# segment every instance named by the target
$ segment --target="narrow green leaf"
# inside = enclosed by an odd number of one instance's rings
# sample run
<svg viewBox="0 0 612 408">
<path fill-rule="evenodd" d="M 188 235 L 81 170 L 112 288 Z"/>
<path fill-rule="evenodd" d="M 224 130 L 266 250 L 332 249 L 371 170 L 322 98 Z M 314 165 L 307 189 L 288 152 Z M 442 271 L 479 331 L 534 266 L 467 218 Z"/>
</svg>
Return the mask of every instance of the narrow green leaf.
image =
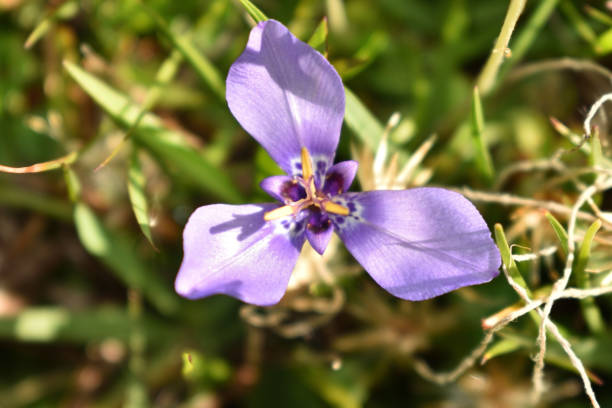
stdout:
<svg viewBox="0 0 612 408">
<path fill-rule="evenodd" d="M 507 270 L 509 274 L 514 280 L 518 284 L 523 287 L 529 296 L 531 296 L 531 292 L 526 283 L 524 279 L 520 273 L 516 264 L 514 260 L 509 246 L 504 233 L 503 227 L 499 224 L 495 224 L 494 233 L 495 231 L 495 240 L 500 250 L 502 261 Z"/>
<path fill-rule="evenodd" d="M 326 17 L 324 17 L 313 33 L 311 37 L 308 42 L 309 45 L 315 49 L 320 52 L 327 58 L 327 42 L 329 30 L 328 29 L 328 21 Z"/>
<path fill-rule="evenodd" d="M 143 325 L 143 307 L 142 296 L 138 290 L 130 289 L 128 295 L 128 314 L 132 323 L 130 331 L 129 348 L 129 377 L 126 383 L 126 395 L 125 408 L 145 408 L 151 406 L 149 399 L 146 382 L 147 362 L 145 355 L 147 351 L 147 344 L 148 340 Z"/>
<path fill-rule="evenodd" d="M 591 136 L 590 140 L 591 144 L 591 151 L 589 159 L 591 166 L 602 166 L 604 163 L 604 155 L 602 149 L 599 133 L 598 127 L 595 127 L 595 129 Z"/>
<path fill-rule="evenodd" d="M 257 23 L 267 20 L 268 18 L 265 14 L 250 1 L 248 0 L 240 0 L 240 2 L 249 14 L 255 21 Z"/>
<path fill-rule="evenodd" d="M 592 223 L 585 233 L 584 238 L 579 250 L 574 267 L 574 272 L 577 277 L 581 287 L 586 287 L 588 279 L 588 277 L 585 272 L 588 261 L 590 257 L 592 241 L 597 232 L 601 227 L 602 222 L 599 218 L 596 221 Z"/>
<path fill-rule="evenodd" d="M 190 350 L 182 353 L 182 375 L 186 380 L 201 384 L 214 384 L 224 382 L 228 380 L 231 374 L 231 368 L 225 360 L 205 355 L 196 350 Z"/>
<path fill-rule="evenodd" d="M 612 26 L 612 17 L 608 14 L 599 10 L 599 9 L 593 7 L 589 5 L 584 5 L 584 9 L 588 15 L 592 17 L 593 19 L 597 20 L 601 23 L 611 26 Z"/>
<path fill-rule="evenodd" d="M 557 343 L 553 343 L 553 344 L 547 352 L 545 357 L 545 361 L 550 364 L 554 365 L 576 374 L 579 374 L 577 369 L 567 355 Z M 602 380 L 591 370 L 585 367 L 586 373 L 590 380 L 597 384 L 602 385 Z M 576 339 L 576 336 L 571 337 Z"/>
<path fill-rule="evenodd" d="M 335 66 L 341 77 L 345 80 L 351 79 L 360 73 L 374 62 L 377 56 L 384 52 L 387 48 L 389 44 L 389 39 L 387 33 L 380 31 L 378 31 L 371 34 L 365 42 L 357 51 L 351 59 L 335 61 Z"/>
<path fill-rule="evenodd" d="M 496 357 L 510 353 L 519 349 L 524 345 L 514 339 L 515 338 L 507 337 L 509 338 L 504 338 L 497 341 L 490 346 L 484 354 L 480 363 L 483 364 L 492 359 Z"/>
<path fill-rule="evenodd" d="M 178 307 L 178 297 L 172 292 L 170 283 L 165 282 L 143 263 L 134 250 L 134 243 L 125 236 L 104 226 L 92 210 L 83 203 L 79 203 L 75 206 L 74 215 L 74 220 L 81 243 L 89 253 L 97 257 L 114 272 L 117 277 L 125 283 L 127 287 L 140 290 L 147 299 L 163 313 L 170 314 L 176 311 Z"/>
<path fill-rule="evenodd" d="M 364 143 L 371 149 L 375 151 L 379 143 L 384 131 L 384 127 L 380 123 L 359 99 L 349 88 L 345 86 L 346 100 L 345 121 L 348 126 L 359 138 Z"/>
<path fill-rule="evenodd" d="M 547 350 L 545 357 L 546 362 L 575 373 L 578 373 L 576 369 L 567 355 L 560 346 L 558 342 L 554 341 Z M 533 352 L 534 342 L 532 337 L 506 329 L 497 333 L 505 339 L 510 339 L 519 344 L 525 349 Z M 564 329 L 563 329 L 562 325 L 558 324 L 560 331 L 564 337 L 575 339 L 579 337 L 574 333 L 571 333 Z M 601 385 L 601 380 L 592 371 L 587 369 L 587 374 L 591 380 Z M 555 339 L 551 334 L 551 340 Z M 584 354 L 579 353 L 580 357 Z M 592 348 L 592 343 L 590 345 Z"/>
<path fill-rule="evenodd" d="M 576 8 L 572 2 L 568 0 L 562 0 L 560 3 L 560 9 L 566 16 L 570 22 L 576 32 L 584 40 L 590 44 L 594 45 L 597 37 L 595 32 L 590 26 L 584 19 L 582 15 Z"/>
<path fill-rule="evenodd" d="M 148 89 L 145 100 L 140 109 L 136 118 L 131 124 L 127 130 L 121 142 L 115 147 L 111 153 L 95 170 L 95 172 L 106 166 L 115 156 L 123 146 L 125 141 L 127 141 L 138 127 L 142 119 L 153 107 L 161 97 L 163 88 L 167 85 L 177 72 L 183 57 L 176 49 L 162 64 L 159 69 L 156 76 L 156 82 L 152 87 Z"/>
<path fill-rule="evenodd" d="M 503 78 L 516 64 L 522 62 L 523 58 L 537 38 L 538 34 L 543 27 L 549 20 L 550 16 L 556 8 L 559 0 L 542 0 L 535 4 L 535 9 L 531 12 L 525 24 L 522 24 L 510 45 L 512 52 L 512 57 L 506 61 L 502 68 L 498 78 L 498 84 Z"/>
<path fill-rule="evenodd" d="M 230 202 L 243 202 L 241 195 L 227 175 L 207 162 L 204 157 L 185 143 L 182 135 L 164 127 L 159 119 L 151 113 L 147 113 L 136 128 L 134 136 L 136 141 L 151 151 L 170 167 L 176 170 L 181 180 L 186 180 L 209 191 Z M 140 111 L 139 107 L 123 94 L 115 90 L 95 76 L 69 61 L 65 61 L 64 66 L 72 78 L 123 128 L 129 128 L 137 119 Z"/>
<path fill-rule="evenodd" d="M 56 10 L 49 14 L 44 19 L 40 21 L 26 40 L 24 46 L 27 50 L 34 45 L 46 34 L 56 21 L 72 18 L 78 11 L 79 4 L 75 1 L 67 1 L 59 6 Z"/>
<path fill-rule="evenodd" d="M 193 67 L 202 80 L 209 86 L 214 93 L 221 101 L 225 101 L 225 83 L 221 75 L 214 65 L 197 49 L 190 39 L 188 35 L 179 35 L 174 33 L 163 18 L 152 9 L 146 6 L 145 10 L 149 13 L 159 28 L 173 45 Z"/>
<path fill-rule="evenodd" d="M 475 155 L 477 168 L 483 177 L 489 182 L 493 180 L 494 172 L 492 162 L 489 153 L 487 144 L 484 138 L 484 116 L 478 87 L 474 87 L 473 90 L 472 111 L 471 120 L 471 127 L 474 145 L 476 153 Z"/>
<path fill-rule="evenodd" d="M 145 178 L 141 168 L 140 161 L 138 157 L 138 150 L 134 149 L 131 156 L 128 174 L 128 191 L 133 211 L 142 232 L 152 246 L 156 249 L 151 233 L 148 201 L 145 191 Z"/>
<path fill-rule="evenodd" d="M 64 177 L 67 188 L 69 198 L 73 203 L 78 201 L 80 196 L 81 188 L 80 182 L 74 171 L 70 165 L 66 164 L 63 167 Z"/>
<path fill-rule="evenodd" d="M 545 215 L 552 227 L 559 240 L 561 245 L 561 249 L 563 250 L 564 254 L 568 254 L 568 236 L 566 231 L 559 221 L 548 211 Z"/>
<path fill-rule="evenodd" d="M 26 209 L 35 212 L 53 217 L 63 221 L 72 221 L 72 208 L 69 202 L 65 200 L 61 200 L 53 197 L 33 192 L 20 188 L 15 187 L 9 184 L 0 181 L 0 205 L 4 206 L 8 206 L 20 209 Z"/>
<path fill-rule="evenodd" d="M 586 270 L 591 251 L 592 242 L 597 232 L 601 227 L 602 221 L 598 219 L 586 231 L 575 262 L 573 266 L 573 272 L 576 276 L 578 287 L 585 289 L 591 288 L 590 278 Z M 592 333 L 601 333 L 605 327 L 601 313 L 593 297 L 580 300 L 582 310 L 587 324 Z"/>
<path fill-rule="evenodd" d="M 112 306 L 99 306 L 94 310 L 71 310 L 61 307 L 30 307 L 23 310 L 15 316 L 5 317 L 0 317 L 0 338 L 11 339 L 28 342 L 54 342 L 58 341 L 81 342 L 101 341 L 112 338 L 127 342 L 130 333 L 131 321 L 123 309 Z M 168 328 L 162 327 L 159 322 L 149 319 L 145 319 L 145 327 L 148 333 L 148 337 L 155 341 L 167 338 Z"/>
</svg>

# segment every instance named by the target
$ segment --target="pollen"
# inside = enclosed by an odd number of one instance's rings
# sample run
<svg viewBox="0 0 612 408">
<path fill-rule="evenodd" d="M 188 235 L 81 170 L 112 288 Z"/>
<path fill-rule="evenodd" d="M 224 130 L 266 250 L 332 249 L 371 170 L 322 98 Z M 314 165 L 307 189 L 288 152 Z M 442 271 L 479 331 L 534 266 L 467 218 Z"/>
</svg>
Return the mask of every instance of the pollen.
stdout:
<svg viewBox="0 0 612 408">
<path fill-rule="evenodd" d="M 302 178 L 307 182 L 311 179 L 314 173 L 313 172 L 312 161 L 310 155 L 308 151 L 305 147 L 302 147 L 301 151 L 302 171 Z"/>
<path fill-rule="evenodd" d="M 327 212 L 332 214 L 345 215 L 343 216 L 349 215 L 350 212 L 348 208 L 341 205 L 333 202 L 331 201 L 323 201 L 322 204 L 323 209 Z"/>
<path fill-rule="evenodd" d="M 275 220 L 281 218 L 292 215 L 294 215 L 295 211 L 294 207 L 289 205 L 285 205 L 285 206 L 280 207 L 273 210 L 269 211 L 264 214 L 264 220 L 267 221 Z"/>
</svg>

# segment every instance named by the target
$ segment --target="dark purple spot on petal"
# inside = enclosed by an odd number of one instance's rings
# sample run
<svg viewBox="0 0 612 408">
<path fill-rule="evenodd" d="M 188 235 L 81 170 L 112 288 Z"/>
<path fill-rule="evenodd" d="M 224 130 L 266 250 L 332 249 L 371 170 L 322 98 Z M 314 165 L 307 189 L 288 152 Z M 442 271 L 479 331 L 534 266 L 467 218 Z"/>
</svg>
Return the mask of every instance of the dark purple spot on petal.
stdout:
<svg viewBox="0 0 612 408">
<path fill-rule="evenodd" d="M 352 212 L 356 211 L 356 207 L 354 203 L 352 202 L 348 202 L 347 204 L 347 208 L 348 208 L 350 212 Z"/>
<path fill-rule="evenodd" d="M 284 183 L 281 189 L 280 193 L 282 197 L 289 200 L 293 202 L 297 201 L 306 197 L 306 193 L 303 187 L 297 182 L 291 181 Z"/>
<path fill-rule="evenodd" d="M 313 208 L 310 210 L 310 214 L 308 218 L 307 228 L 313 232 L 318 233 L 327 230 L 331 225 L 331 221 L 326 213 L 317 208 Z"/>
<path fill-rule="evenodd" d="M 341 173 L 337 172 L 332 172 L 327 175 L 325 179 L 323 190 L 328 196 L 333 196 L 338 194 L 342 192 L 342 190 L 344 183 L 344 177 Z"/>
<path fill-rule="evenodd" d="M 302 164 L 300 162 L 296 162 L 294 165 L 297 170 L 301 170 L 302 168 Z"/>
</svg>

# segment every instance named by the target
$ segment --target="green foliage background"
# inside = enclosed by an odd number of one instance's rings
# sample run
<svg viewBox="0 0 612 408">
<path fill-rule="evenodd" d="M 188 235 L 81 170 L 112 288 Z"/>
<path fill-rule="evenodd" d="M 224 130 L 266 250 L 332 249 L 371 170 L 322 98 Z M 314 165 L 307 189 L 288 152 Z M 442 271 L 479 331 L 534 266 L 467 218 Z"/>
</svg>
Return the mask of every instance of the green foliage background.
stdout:
<svg viewBox="0 0 612 408">
<path fill-rule="evenodd" d="M 610 170 L 609 103 L 593 118 L 599 134 L 578 147 L 587 110 L 600 96 L 612 92 L 612 77 L 609 72 L 612 32 L 609 1 L 528 0 L 506 50 L 494 48 L 509 8 L 521 2 L 478 0 L 260 0 L 255 7 L 247 1 L 91 0 L 74 1 L 0 0 L 0 165 L 0 208 L 0 407 L 78 407 L 358 406 L 503 407 L 528 406 L 538 325 L 527 316 L 498 332 L 483 356 L 486 361 L 444 386 L 428 380 L 420 368 L 425 360 L 434 370 L 452 370 L 484 337 L 481 320 L 521 302 L 505 278 L 420 303 L 399 301 L 378 288 L 341 248 L 334 260 L 341 270 L 354 270 L 331 285 L 317 283 L 299 293 L 310 307 L 301 310 L 291 295 L 270 311 L 246 308 L 233 299 L 219 296 L 193 302 L 174 295 L 172 283 L 182 257 L 181 232 L 189 214 L 198 206 L 218 202 L 242 203 L 267 200 L 256 184 L 265 176 L 279 173 L 273 162 L 233 119 L 224 100 L 224 79 L 230 65 L 243 50 L 253 19 L 265 15 L 283 22 L 299 37 L 326 53 L 347 86 L 347 112 L 338 156 L 349 159 L 356 148 L 376 152 L 389 116 L 398 111 L 402 119 L 388 134 L 389 151 L 403 164 L 433 133 L 437 139 L 419 169 L 433 172 L 429 183 L 463 190 L 477 204 L 491 227 L 498 222 L 498 243 L 516 244 L 514 253 L 529 253 L 553 246 L 554 254 L 515 265 L 504 252 L 510 273 L 536 294 L 546 295 L 562 273 L 566 258 L 568 213 L 584 186 L 594 185 L 597 174 Z M 556 303 L 551 314 L 590 373 L 600 405 L 612 407 L 612 344 L 610 295 Z M 609 287 L 612 265 L 612 198 L 608 189 L 593 196 L 593 207 L 584 206 L 577 225 L 577 256 L 570 287 Z M 588 403 L 579 377 L 556 340 L 550 339 L 544 375 L 550 387 L 541 398 L 541 406 L 581 407 Z M 328 301 L 335 290 L 343 294 L 341 307 L 315 307 L 317 301 Z M 483 68 L 500 55 L 500 70 Z M 38 169 L 14 169 L 42 162 Z"/>
</svg>

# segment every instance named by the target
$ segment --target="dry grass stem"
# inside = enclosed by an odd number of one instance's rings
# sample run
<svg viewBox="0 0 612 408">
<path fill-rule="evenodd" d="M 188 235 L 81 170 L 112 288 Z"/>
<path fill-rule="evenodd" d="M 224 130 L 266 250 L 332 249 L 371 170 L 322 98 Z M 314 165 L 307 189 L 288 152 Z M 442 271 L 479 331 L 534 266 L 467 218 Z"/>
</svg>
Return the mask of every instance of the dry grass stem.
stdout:
<svg viewBox="0 0 612 408">
<path fill-rule="evenodd" d="M 572 214 L 572 208 L 556 202 L 521 197 L 505 193 L 492 193 L 472 190 L 468 188 L 465 187 L 461 188 L 454 188 L 453 190 L 460 193 L 473 201 L 480 202 L 495 203 L 507 206 L 522 206 L 545 209 L 557 214 L 568 216 Z M 598 218 L 591 214 L 583 211 L 578 211 L 577 215 L 577 219 L 589 222 L 594 222 Z"/>
<path fill-rule="evenodd" d="M 602 105 L 607 101 L 612 101 L 612 93 L 607 93 L 600 97 L 591 107 L 584 122 L 584 129 L 586 138 L 591 136 L 591 122 L 593 118 L 596 114 Z"/>
<path fill-rule="evenodd" d="M 572 209 L 568 224 L 568 253 L 566 258 L 566 262 L 562 277 L 553 285 L 553 289 L 549 297 L 541 314 L 542 319 L 537 340 L 539 351 L 535 358 L 535 363 L 532 380 L 534 385 L 533 396 L 533 402 L 538 403 L 544 390 L 543 377 L 544 360 L 546 352 L 546 329 L 553 325 L 550 321 L 549 317 L 553 306 L 558 296 L 567 286 L 572 272 L 572 268 L 574 260 L 575 244 L 574 237 L 577 218 L 580 209 L 585 202 L 599 191 L 609 188 L 612 184 L 610 180 L 605 181 L 604 176 L 600 175 L 594 184 L 585 189 L 578 198 Z M 593 406 L 598 406 L 597 402 L 594 397 L 593 391 L 587 376 L 586 379 L 588 382 L 583 381 L 585 386 L 585 390 L 591 399 Z M 574 357 L 566 350 L 573 364 L 580 371 L 584 369 L 580 360 L 574 361 Z M 564 343 L 556 336 L 561 344 L 565 349 Z"/>
</svg>

